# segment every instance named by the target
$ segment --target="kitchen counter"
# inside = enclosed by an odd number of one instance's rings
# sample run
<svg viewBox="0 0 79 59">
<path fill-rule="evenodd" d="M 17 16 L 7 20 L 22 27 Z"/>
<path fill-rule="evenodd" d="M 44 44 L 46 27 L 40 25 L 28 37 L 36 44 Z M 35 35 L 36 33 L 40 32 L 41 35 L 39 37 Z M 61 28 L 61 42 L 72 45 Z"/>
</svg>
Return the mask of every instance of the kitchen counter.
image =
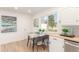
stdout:
<svg viewBox="0 0 79 59">
<path fill-rule="evenodd" d="M 69 40 L 77 42 L 79 42 L 79 37 L 78 36 L 76 37 L 71 38 L 71 37 L 60 36 L 59 34 L 50 34 L 50 36 L 55 37 L 61 38 L 62 39 Z"/>
</svg>

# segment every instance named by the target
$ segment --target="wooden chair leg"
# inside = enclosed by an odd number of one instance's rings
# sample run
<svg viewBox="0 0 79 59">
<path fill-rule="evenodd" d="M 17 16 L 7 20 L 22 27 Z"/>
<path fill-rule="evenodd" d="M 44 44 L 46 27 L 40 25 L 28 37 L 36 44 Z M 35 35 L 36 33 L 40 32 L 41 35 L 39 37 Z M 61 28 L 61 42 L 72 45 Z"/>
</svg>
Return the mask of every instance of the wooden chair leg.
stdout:
<svg viewBox="0 0 79 59">
<path fill-rule="evenodd" d="M 49 52 L 49 37 L 48 39 L 47 46 Z"/>
<path fill-rule="evenodd" d="M 31 41 L 30 43 L 30 48 L 31 46 Z"/>
<path fill-rule="evenodd" d="M 45 46 L 44 44 L 42 47 L 44 51 L 46 47 Z"/>
<path fill-rule="evenodd" d="M 27 48 L 29 43 L 29 38 L 27 42 Z"/>
<path fill-rule="evenodd" d="M 30 38 L 28 35 L 27 47 L 28 47 L 29 42 Z"/>
<path fill-rule="evenodd" d="M 34 46 L 32 46 L 32 50 L 34 53 Z"/>
<path fill-rule="evenodd" d="M 34 40 L 33 38 L 33 42 L 32 49 L 34 53 Z"/>
<path fill-rule="evenodd" d="M 37 47 L 37 53 L 38 51 L 38 45 Z"/>
</svg>

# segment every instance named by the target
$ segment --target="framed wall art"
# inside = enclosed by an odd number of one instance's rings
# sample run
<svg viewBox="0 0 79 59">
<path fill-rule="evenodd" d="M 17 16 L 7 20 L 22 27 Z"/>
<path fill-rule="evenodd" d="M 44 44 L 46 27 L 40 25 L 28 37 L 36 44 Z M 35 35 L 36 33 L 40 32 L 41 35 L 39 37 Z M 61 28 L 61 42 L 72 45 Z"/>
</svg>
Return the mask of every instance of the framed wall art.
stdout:
<svg viewBox="0 0 79 59">
<path fill-rule="evenodd" d="M 1 26 L 2 28 L 1 33 L 5 33 L 12 32 L 16 32 L 17 30 L 17 18 L 12 16 L 1 16 Z"/>
</svg>

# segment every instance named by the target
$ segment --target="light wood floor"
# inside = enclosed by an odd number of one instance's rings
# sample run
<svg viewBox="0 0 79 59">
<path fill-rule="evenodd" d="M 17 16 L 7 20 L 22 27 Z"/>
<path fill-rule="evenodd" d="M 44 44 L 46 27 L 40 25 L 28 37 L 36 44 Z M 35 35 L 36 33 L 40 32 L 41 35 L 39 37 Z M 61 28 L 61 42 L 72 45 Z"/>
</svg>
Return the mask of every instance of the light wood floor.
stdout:
<svg viewBox="0 0 79 59">
<path fill-rule="evenodd" d="M 0 48 L 1 52 L 32 52 L 32 48 L 31 47 L 27 47 L 27 41 L 25 40 L 21 40 L 23 41 L 19 41 L 6 44 L 2 45 L 1 46 L 1 50 Z M 44 50 L 41 48 L 39 48 L 39 52 L 48 52 L 48 48 Z M 36 48 L 35 47 L 35 52 L 37 52 Z"/>
</svg>

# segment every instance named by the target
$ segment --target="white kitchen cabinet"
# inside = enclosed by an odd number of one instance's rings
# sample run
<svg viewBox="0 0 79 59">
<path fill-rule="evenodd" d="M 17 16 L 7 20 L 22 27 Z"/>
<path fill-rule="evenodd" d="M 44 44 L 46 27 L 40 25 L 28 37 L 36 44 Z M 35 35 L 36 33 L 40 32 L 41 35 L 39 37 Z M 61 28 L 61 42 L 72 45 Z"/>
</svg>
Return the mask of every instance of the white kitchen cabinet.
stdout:
<svg viewBox="0 0 79 59">
<path fill-rule="evenodd" d="M 52 52 L 64 52 L 64 39 L 62 39 L 55 37 L 51 37 L 50 40 L 49 51 Z"/>
<path fill-rule="evenodd" d="M 76 8 L 75 17 L 76 21 L 76 25 L 79 25 L 79 8 Z"/>
<path fill-rule="evenodd" d="M 60 17 L 61 25 L 79 25 L 79 8 L 62 8 L 60 11 Z"/>
<path fill-rule="evenodd" d="M 76 9 L 74 8 L 63 8 L 60 12 L 60 16 L 62 26 L 63 25 L 75 25 L 76 23 Z"/>
</svg>

